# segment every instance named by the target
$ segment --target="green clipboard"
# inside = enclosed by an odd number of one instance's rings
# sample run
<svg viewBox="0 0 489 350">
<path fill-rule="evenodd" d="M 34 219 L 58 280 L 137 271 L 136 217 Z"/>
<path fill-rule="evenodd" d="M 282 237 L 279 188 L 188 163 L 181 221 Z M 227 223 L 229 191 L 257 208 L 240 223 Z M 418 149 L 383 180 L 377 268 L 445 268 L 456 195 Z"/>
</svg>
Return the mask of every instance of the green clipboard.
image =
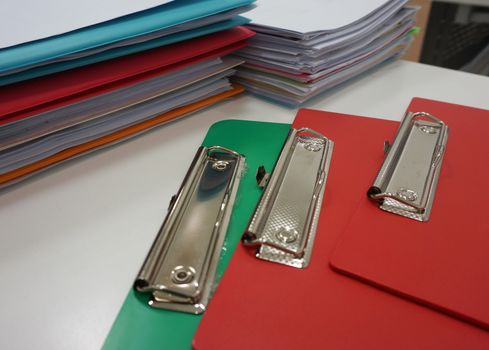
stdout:
<svg viewBox="0 0 489 350">
<path fill-rule="evenodd" d="M 217 269 L 216 281 L 220 280 L 247 224 L 260 198 L 262 191 L 256 184 L 255 173 L 260 165 L 264 165 L 268 172 L 272 170 L 280 153 L 291 126 L 287 124 L 234 120 L 226 120 L 218 122 L 211 126 L 202 144 L 204 146 L 224 146 L 245 155 L 246 159 L 246 168 L 242 176 L 229 226 Z M 182 349 L 187 350 L 191 349 L 192 339 L 202 316 L 166 310 L 150 308 L 147 303 L 149 297 L 138 293 L 131 289 L 109 333 L 103 346 L 104 350 L 116 349 L 121 350 L 154 348 L 175 350 Z"/>
</svg>

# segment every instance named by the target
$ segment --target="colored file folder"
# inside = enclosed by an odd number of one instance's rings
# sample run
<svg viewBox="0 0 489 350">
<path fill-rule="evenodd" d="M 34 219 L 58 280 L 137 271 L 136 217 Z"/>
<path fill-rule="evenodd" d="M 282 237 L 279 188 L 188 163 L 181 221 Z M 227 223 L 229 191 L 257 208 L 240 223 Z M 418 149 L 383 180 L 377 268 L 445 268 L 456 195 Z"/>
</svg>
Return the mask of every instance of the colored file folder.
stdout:
<svg viewBox="0 0 489 350">
<path fill-rule="evenodd" d="M 230 90 L 215 95 L 175 109 L 155 117 L 127 127 L 95 139 L 63 150 L 52 155 L 0 175 L 0 188 L 8 186 L 27 178 L 69 159 L 106 147 L 110 146 L 127 139 L 141 134 L 155 127 L 176 119 L 187 115 L 218 102 L 226 98 L 237 94 L 243 92 L 243 88 L 239 86 L 233 86 Z"/>
<path fill-rule="evenodd" d="M 486 201 L 489 196 L 487 181 L 489 177 L 489 142 L 486 134 L 489 129 L 489 111 L 423 99 L 413 99 L 408 111 L 424 111 L 436 116 L 448 125 L 449 131 L 448 141 L 429 221 L 421 223 L 379 210 L 373 203 L 364 196 L 330 262 L 336 269 L 387 290 L 422 303 L 480 326 L 489 329 L 489 224 Z M 375 176 L 375 167 L 380 165 L 376 158 L 364 173 L 369 179 Z"/>
<path fill-rule="evenodd" d="M 37 41 L 0 50 L 0 72 L 18 71 L 22 69 L 31 67 L 46 61 L 57 59 L 86 50 L 100 47 L 155 32 L 178 25 L 182 25 L 190 21 L 203 18 L 251 4 L 251 0 L 231 0 L 219 1 L 213 0 L 185 1 L 176 1 L 141 12 L 120 18 L 66 33 L 62 35 L 51 37 Z"/>
<path fill-rule="evenodd" d="M 249 20 L 240 16 L 235 17 L 227 20 L 197 28 L 146 41 L 131 45 L 118 47 L 114 48 L 87 56 L 67 61 L 55 62 L 45 65 L 32 68 L 3 76 L 0 76 L 0 85 L 6 85 L 42 76 L 64 71 L 115 58 L 135 53 L 178 42 L 236 27 L 247 23 Z"/>
<path fill-rule="evenodd" d="M 185 313 L 153 308 L 147 305 L 149 295 L 142 295 L 131 290 L 128 295 L 107 338 L 103 348 L 107 350 L 114 349 L 121 350 L 155 348 L 176 350 L 180 349 L 187 350 L 191 349 L 192 336 L 202 316 Z M 246 156 L 246 165 L 251 169 L 264 165 L 271 168 L 276 160 L 289 130 L 289 125 L 246 121 L 227 120 L 214 124 L 210 129 L 202 145 L 210 147 L 217 145 L 231 149 Z M 218 267 L 217 274 L 218 281 L 222 275 L 241 236 L 242 231 L 253 211 L 254 207 L 260 196 L 261 192 L 255 185 L 255 174 L 247 170 L 242 176 L 224 246 Z"/>
<path fill-rule="evenodd" d="M 336 272 L 329 267 L 329 259 L 334 248 L 371 183 L 377 167 L 383 159 L 382 141 L 387 137 L 396 133 L 399 123 L 391 121 L 302 109 L 294 122 L 293 127 L 307 127 L 322 133 L 335 143 L 310 265 L 304 271 L 256 259 L 250 251 L 242 245 L 237 248 L 195 335 L 193 345 L 196 350 L 217 349 L 249 349 L 262 348 L 287 349 L 487 349 L 489 345 L 489 332 L 426 307 L 384 292 Z M 368 233 L 378 227 L 365 225 L 362 232 Z M 425 105 L 418 104 L 419 109 Z"/>
<path fill-rule="evenodd" d="M 0 88 L 0 125 L 16 121 L 40 113 L 123 87 L 199 62 L 205 59 L 224 55 L 244 46 L 244 41 L 254 33 L 243 27 L 235 28 L 182 42 L 115 59 L 61 73 L 26 81 Z"/>
</svg>

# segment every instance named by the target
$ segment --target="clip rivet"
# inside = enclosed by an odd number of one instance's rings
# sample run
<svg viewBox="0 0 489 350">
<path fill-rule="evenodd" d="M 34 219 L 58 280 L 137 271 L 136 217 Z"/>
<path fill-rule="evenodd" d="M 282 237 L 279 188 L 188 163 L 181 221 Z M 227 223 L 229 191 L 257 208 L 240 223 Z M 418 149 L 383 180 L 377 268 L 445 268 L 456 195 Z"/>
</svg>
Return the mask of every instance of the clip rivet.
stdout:
<svg viewBox="0 0 489 350">
<path fill-rule="evenodd" d="M 298 232 L 295 229 L 280 227 L 275 234 L 276 238 L 282 242 L 285 243 L 291 243 L 297 240 L 298 236 Z"/>
<path fill-rule="evenodd" d="M 217 171 L 222 171 L 226 170 L 229 165 L 229 162 L 227 161 L 220 160 L 215 162 L 212 165 L 212 169 L 216 170 Z"/>
<path fill-rule="evenodd" d="M 172 277 L 172 281 L 177 284 L 186 284 L 192 281 L 195 275 L 195 271 L 192 267 L 176 266 L 171 273 Z"/>
</svg>

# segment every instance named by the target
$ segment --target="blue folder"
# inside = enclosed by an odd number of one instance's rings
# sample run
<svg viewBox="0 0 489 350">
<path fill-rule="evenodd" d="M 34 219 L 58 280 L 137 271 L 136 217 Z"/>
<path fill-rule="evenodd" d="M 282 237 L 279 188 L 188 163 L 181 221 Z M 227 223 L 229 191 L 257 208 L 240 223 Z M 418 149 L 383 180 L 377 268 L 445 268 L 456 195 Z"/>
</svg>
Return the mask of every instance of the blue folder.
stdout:
<svg viewBox="0 0 489 350">
<path fill-rule="evenodd" d="M 83 66 L 119 57 L 162 46 L 224 30 L 248 23 L 249 19 L 239 16 L 232 19 L 199 28 L 178 33 L 148 41 L 133 45 L 120 47 L 99 53 L 94 55 L 88 56 L 73 60 L 54 63 L 19 72 L 11 75 L 0 77 L 0 86 L 22 81 Z"/>
<path fill-rule="evenodd" d="M 0 50 L 0 73 L 4 72 L 22 70 L 22 67 L 27 67 L 47 61 L 55 59 L 129 39 L 148 34 L 184 23 L 252 4 L 253 0 L 178 0 L 144 11 L 92 26 L 87 27 L 60 35 L 7 48 Z M 191 36 L 187 33 L 183 32 L 172 34 L 174 42 L 209 33 L 205 31 Z M 171 42 L 162 41 L 158 45 L 164 45 Z M 178 39 L 178 34 L 182 34 L 184 38 Z M 200 28 L 194 30 L 199 32 Z"/>
</svg>

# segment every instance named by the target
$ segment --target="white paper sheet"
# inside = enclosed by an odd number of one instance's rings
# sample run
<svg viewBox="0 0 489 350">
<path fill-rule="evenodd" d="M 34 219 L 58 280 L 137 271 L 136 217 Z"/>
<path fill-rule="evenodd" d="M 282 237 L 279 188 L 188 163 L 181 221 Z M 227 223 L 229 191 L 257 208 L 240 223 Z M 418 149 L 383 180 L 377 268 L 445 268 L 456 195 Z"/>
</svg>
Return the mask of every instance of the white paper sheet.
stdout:
<svg viewBox="0 0 489 350">
<path fill-rule="evenodd" d="M 0 7 L 0 48 L 4 48 L 64 33 L 84 27 L 107 21 L 112 19 L 148 9 L 170 2 L 171 0 L 85 0 L 1 0 Z"/>
<path fill-rule="evenodd" d="M 234 79 L 238 82 L 246 87 L 248 91 L 290 105 L 297 105 L 360 74 L 387 60 L 398 57 L 401 55 L 412 40 L 412 37 L 406 35 L 378 52 L 343 69 L 338 70 L 324 78 L 315 82 L 305 84 L 276 75 L 264 75 L 260 72 L 246 71 L 242 70 L 238 71 Z"/>
<path fill-rule="evenodd" d="M 248 17 L 252 19 L 252 23 L 299 33 L 310 33 L 320 31 L 334 31 L 362 20 L 370 14 L 393 0 L 293 0 L 289 1 L 275 0 L 263 0 L 258 2 L 258 7 L 248 13 Z"/>
<path fill-rule="evenodd" d="M 296 65 L 298 69 L 309 67 L 319 67 L 327 63 L 333 64 L 339 59 L 357 56 L 362 51 L 370 51 L 369 47 L 373 41 L 378 48 L 386 43 L 378 42 L 377 38 L 386 37 L 384 40 L 390 40 L 396 37 L 405 31 L 413 27 L 414 23 L 415 9 L 409 8 L 404 8 L 386 22 L 373 28 L 365 34 L 359 32 L 359 37 L 354 39 L 347 37 L 348 44 L 340 42 L 336 39 L 331 42 L 331 46 L 336 50 L 327 50 L 322 51 L 324 44 L 315 46 L 308 50 L 303 50 L 295 49 L 289 46 L 281 45 L 273 45 L 273 47 L 263 42 L 257 42 L 252 38 L 249 42 L 249 46 L 239 51 L 238 55 L 256 60 L 266 60 L 266 62 L 275 62 L 279 69 L 281 63 Z"/>
<path fill-rule="evenodd" d="M 329 74 L 323 79 L 310 83 L 302 83 L 282 77 L 278 75 L 264 75 L 259 72 L 240 70 L 235 76 L 240 77 L 253 81 L 269 84 L 286 92 L 300 96 L 305 97 L 325 87 L 329 87 L 331 83 L 338 81 L 344 81 L 343 78 L 351 76 L 351 74 L 360 72 L 368 67 L 381 61 L 386 57 L 390 57 L 404 47 L 409 39 L 403 38 L 402 40 L 392 44 L 380 51 L 370 56 L 366 56 L 362 59 L 356 62 L 339 67 L 335 67 L 336 69 L 333 74 Z"/>
</svg>

